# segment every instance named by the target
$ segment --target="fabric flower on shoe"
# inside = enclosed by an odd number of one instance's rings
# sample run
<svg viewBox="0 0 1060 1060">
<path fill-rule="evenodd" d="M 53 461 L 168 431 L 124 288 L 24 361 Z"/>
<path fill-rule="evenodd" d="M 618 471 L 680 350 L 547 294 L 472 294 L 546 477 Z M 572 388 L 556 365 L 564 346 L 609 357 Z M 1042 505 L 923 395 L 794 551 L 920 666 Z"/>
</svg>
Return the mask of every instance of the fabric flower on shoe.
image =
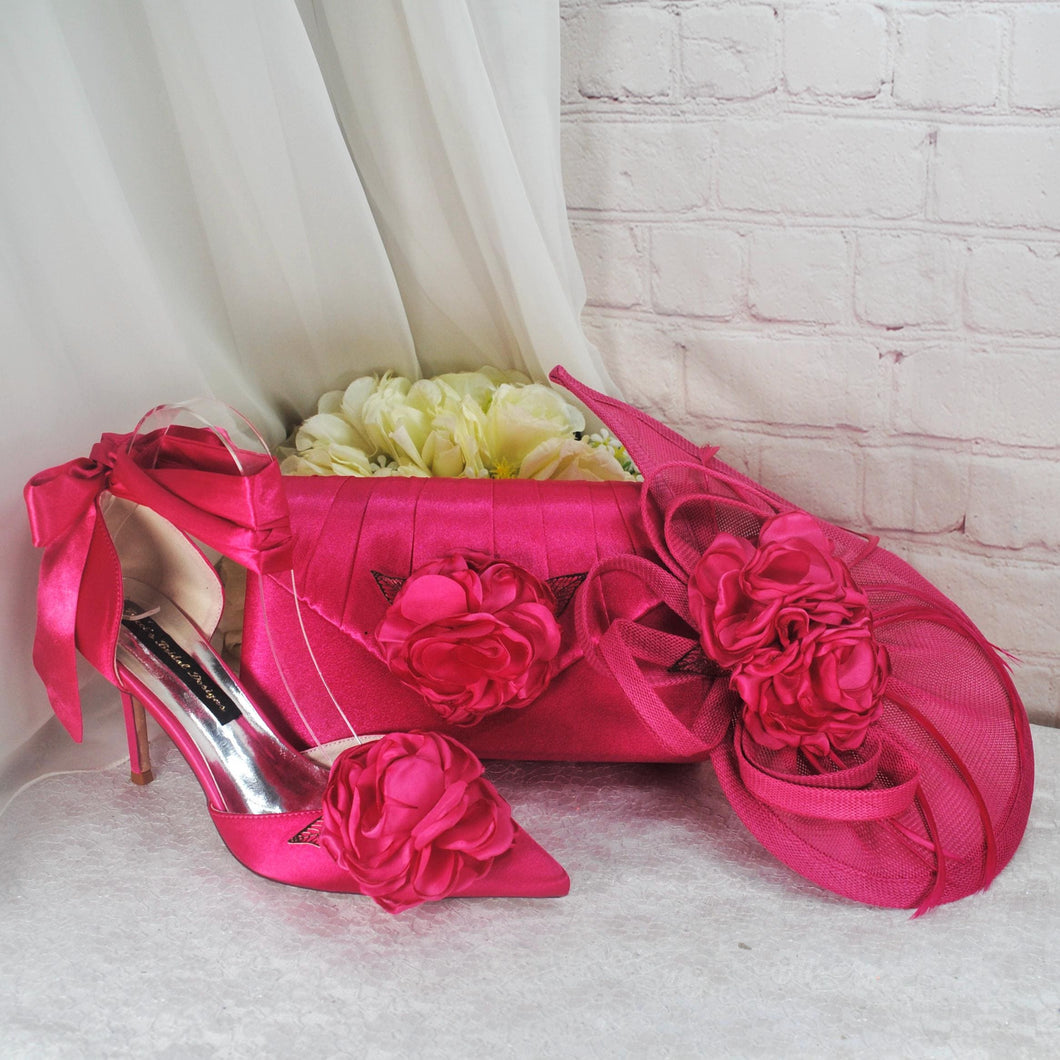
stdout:
<svg viewBox="0 0 1060 1060">
<path fill-rule="evenodd" d="M 432 561 L 414 572 L 399 590 L 375 631 L 376 642 L 390 670 L 405 684 L 422 695 L 449 723 L 471 725 L 496 711 L 526 706 L 545 689 L 555 672 L 561 636 L 554 612 L 555 598 L 548 587 L 530 573 L 510 563 L 455 554 Z"/>
<path fill-rule="evenodd" d="M 880 695 L 889 671 L 886 653 L 873 636 L 868 602 L 815 520 L 801 511 L 774 516 L 763 524 L 757 544 L 726 534 L 718 534 L 694 570 L 689 582 L 689 606 L 706 654 L 732 672 L 731 684 L 744 701 L 743 720 L 751 737 L 767 748 L 798 747 L 818 756 L 859 747 L 881 710 Z"/>
<path fill-rule="evenodd" d="M 495 859 L 510 849 L 515 838 L 510 806 L 483 776 L 483 765 L 466 747 L 440 733 L 393 733 L 343 752 L 333 763 L 324 798 L 318 844 L 355 879 L 360 889 L 392 914 L 453 895 L 488 872 Z"/>
</svg>

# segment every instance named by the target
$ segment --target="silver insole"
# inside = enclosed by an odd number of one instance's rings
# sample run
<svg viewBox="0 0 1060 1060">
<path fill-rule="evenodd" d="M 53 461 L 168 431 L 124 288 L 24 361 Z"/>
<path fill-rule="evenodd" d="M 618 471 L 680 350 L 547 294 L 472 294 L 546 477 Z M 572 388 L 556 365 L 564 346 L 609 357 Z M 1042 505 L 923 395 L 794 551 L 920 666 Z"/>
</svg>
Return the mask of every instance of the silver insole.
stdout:
<svg viewBox="0 0 1060 1060">
<path fill-rule="evenodd" d="M 234 680 L 200 632 L 172 602 L 147 585 L 127 578 L 125 584 L 126 608 L 118 642 L 117 661 L 157 700 L 195 745 L 216 789 L 209 798 L 221 810 L 236 813 L 279 813 L 318 807 L 328 771 L 305 757 L 272 733 L 241 686 Z"/>
</svg>

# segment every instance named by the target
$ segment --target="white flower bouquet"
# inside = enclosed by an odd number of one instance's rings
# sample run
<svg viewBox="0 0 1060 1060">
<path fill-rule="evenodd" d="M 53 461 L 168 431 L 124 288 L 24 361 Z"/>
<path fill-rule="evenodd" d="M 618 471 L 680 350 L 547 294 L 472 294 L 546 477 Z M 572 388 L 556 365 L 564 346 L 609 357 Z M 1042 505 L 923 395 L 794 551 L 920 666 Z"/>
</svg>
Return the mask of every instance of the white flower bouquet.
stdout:
<svg viewBox="0 0 1060 1060">
<path fill-rule="evenodd" d="M 388 373 L 357 378 L 344 389 L 328 392 L 319 400 L 317 412 L 299 426 L 281 452 L 281 472 L 290 475 L 382 476 L 612 481 L 641 479 L 623 445 L 606 428 L 588 435 L 582 411 L 548 386 L 534 383 L 520 373 L 484 367 L 478 371 L 449 373 L 415 381 Z"/>
</svg>

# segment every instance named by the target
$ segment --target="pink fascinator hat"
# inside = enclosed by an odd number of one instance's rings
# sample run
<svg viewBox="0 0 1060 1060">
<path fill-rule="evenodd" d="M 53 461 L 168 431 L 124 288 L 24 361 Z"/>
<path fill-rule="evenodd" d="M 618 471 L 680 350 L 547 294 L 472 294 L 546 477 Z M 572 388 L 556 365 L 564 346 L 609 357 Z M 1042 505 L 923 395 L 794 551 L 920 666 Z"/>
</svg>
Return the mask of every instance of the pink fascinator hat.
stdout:
<svg viewBox="0 0 1060 1060">
<path fill-rule="evenodd" d="M 580 384 L 558 367 L 551 376 L 583 401 L 618 435 L 645 476 L 640 513 L 658 559 L 626 555 L 604 559 L 591 571 L 579 599 L 578 630 L 588 659 L 618 681 L 643 722 L 674 754 L 690 761 L 709 757 L 734 811 L 767 849 L 802 876 L 840 895 L 879 906 L 915 908 L 918 913 L 985 888 L 1013 856 L 1027 823 L 1033 782 L 1033 757 L 1028 721 L 1004 660 L 958 607 L 878 541 L 825 522 L 763 488 L 648 416 Z"/>
</svg>

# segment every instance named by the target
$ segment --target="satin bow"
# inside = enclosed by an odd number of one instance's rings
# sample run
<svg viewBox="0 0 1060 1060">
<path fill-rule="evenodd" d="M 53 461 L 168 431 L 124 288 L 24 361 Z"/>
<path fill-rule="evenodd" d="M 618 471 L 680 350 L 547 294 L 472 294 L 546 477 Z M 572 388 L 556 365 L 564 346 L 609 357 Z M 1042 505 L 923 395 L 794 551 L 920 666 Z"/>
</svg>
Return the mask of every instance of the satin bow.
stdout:
<svg viewBox="0 0 1060 1060">
<path fill-rule="evenodd" d="M 105 491 L 152 509 L 181 530 L 259 574 L 287 570 L 292 565 L 289 517 L 277 463 L 269 456 L 232 448 L 215 431 L 177 426 L 140 436 L 105 434 L 86 458 L 79 458 L 41 472 L 29 480 L 24 493 L 34 545 L 44 549 L 38 588 L 38 613 L 33 659 L 57 715 L 76 741 L 83 735 L 74 643 L 110 680 L 115 681 L 113 649 L 121 607 L 121 570 L 100 513 L 99 496 Z M 99 614 L 78 623 L 79 600 L 88 595 Z"/>
</svg>

